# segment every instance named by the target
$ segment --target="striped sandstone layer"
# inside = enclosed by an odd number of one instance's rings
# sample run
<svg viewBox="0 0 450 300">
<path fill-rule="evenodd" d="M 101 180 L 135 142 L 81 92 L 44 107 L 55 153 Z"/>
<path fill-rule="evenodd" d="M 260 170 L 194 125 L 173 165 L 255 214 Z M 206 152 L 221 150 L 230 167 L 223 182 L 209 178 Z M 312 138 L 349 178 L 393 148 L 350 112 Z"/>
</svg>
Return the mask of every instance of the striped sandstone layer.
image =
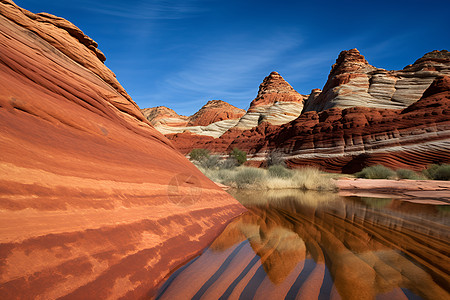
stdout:
<svg viewBox="0 0 450 300">
<path fill-rule="evenodd" d="M 356 48 L 346 51 L 342 51 L 334 64 L 321 94 L 316 98 L 306 102 L 304 112 L 311 111 L 319 112 L 330 108 L 369 107 L 373 108 L 402 109 L 412 104 L 420 99 L 423 93 L 437 77 L 450 74 L 450 53 L 445 50 L 427 53 L 413 64 L 407 66 L 402 70 L 389 71 L 371 66 Z"/>
<path fill-rule="evenodd" d="M 301 113 L 303 109 L 303 104 L 306 99 L 315 99 L 321 91 L 316 89 L 309 95 L 302 95 L 295 91 L 290 84 L 285 81 L 277 72 L 273 72 L 265 78 L 261 84 L 256 98 L 251 102 L 250 107 L 247 111 L 237 108 L 221 100 L 211 100 L 196 113 L 189 117 L 179 116 L 172 110 L 164 107 L 148 108 L 142 110 L 147 119 L 163 134 L 171 136 L 176 134 L 184 138 L 189 139 L 191 135 L 202 136 L 200 139 L 209 140 L 209 137 L 218 138 L 229 130 L 237 130 L 239 131 L 254 128 L 263 122 L 267 122 L 273 125 L 281 125 L 289 122 L 297 118 Z"/>
<path fill-rule="evenodd" d="M 33 14 L 16 6 L 12 1 L 0 0 L 0 280 L 0 299 L 54 299 L 62 297 L 75 299 L 134 299 L 152 296 L 158 283 L 177 266 L 203 249 L 224 227 L 229 220 L 243 212 L 244 208 L 205 177 L 175 149 L 165 137 L 151 126 L 103 62 L 104 58 L 94 42 L 68 21 L 46 14 Z"/>
<path fill-rule="evenodd" d="M 226 153 L 235 147 L 246 151 L 252 165 L 263 165 L 268 155 L 273 152 L 278 152 L 292 168 L 307 165 L 317 166 L 327 171 L 353 173 L 369 165 L 381 164 L 394 168 L 405 168 L 419 170 L 432 163 L 450 163 L 450 76 L 437 77 L 424 93 L 421 99 L 403 110 L 383 109 L 363 107 L 353 107 L 345 109 L 333 108 L 319 112 L 311 111 L 303 113 L 295 120 L 280 126 L 269 125 L 266 121 L 249 130 L 229 130 L 218 139 L 200 137 L 193 135 L 188 136 L 178 135 L 168 136 L 179 150 L 186 154 L 193 148 L 206 148 L 217 153 Z"/>
<path fill-rule="evenodd" d="M 221 100 L 210 100 L 200 110 L 193 115 L 188 117 L 179 115 L 169 108 L 161 106 L 152 108 L 147 108 L 141 110 L 146 118 L 152 123 L 157 130 L 164 134 L 191 133 L 202 136 L 219 137 L 230 128 L 236 125 L 240 118 L 245 114 L 245 110 L 237 108 Z"/>
<path fill-rule="evenodd" d="M 244 116 L 239 121 L 234 128 L 244 130 L 253 128 L 264 122 L 274 125 L 282 125 L 297 118 L 302 113 L 304 101 L 309 96 L 305 95 L 302 95 L 295 91 L 289 83 L 285 81 L 283 77 L 276 72 L 271 72 L 270 75 L 265 78 L 261 84 L 256 98 L 251 102 L 250 107 Z"/>
</svg>

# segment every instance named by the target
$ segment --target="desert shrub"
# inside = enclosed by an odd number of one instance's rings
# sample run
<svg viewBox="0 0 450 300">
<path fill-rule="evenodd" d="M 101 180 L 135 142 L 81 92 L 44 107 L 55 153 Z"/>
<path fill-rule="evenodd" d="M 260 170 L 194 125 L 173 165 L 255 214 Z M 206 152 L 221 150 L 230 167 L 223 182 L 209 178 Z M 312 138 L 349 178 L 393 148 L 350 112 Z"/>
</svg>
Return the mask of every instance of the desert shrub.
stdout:
<svg viewBox="0 0 450 300">
<path fill-rule="evenodd" d="M 294 175 L 293 179 L 297 187 L 301 189 L 308 190 L 327 191 L 325 190 L 332 191 L 337 189 L 337 188 L 332 179 L 328 177 L 318 169 L 310 167 L 307 167 L 296 170 Z"/>
<path fill-rule="evenodd" d="M 382 165 L 376 165 L 374 166 L 366 167 L 361 171 L 355 174 L 355 176 L 359 178 L 376 179 L 386 179 L 391 178 L 395 176 L 395 172 L 392 170 Z"/>
<path fill-rule="evenodd" d="M 237 188 L 243 188 L 251 186 L 255 187 L 261 184 L 265 177 L 265 174 L 264 170 L 256 168 L 244 167 L 246 168 L 241 168 L 239 169 L 234 177 L 234 181 L 236 185 Z"/>
<path fill-rule="evenodd" d="M 277 152 L 272 152 L 268 155 L 266 163 L 268 167 L 276 165 L 286 166 L 286 164 L 281 153 Z"/>
<path fill-rule="evenodd" d="M 398 169 L 395 171 L 398 178 L 401 179 L 408 179 L 417 180 L 422 179 L 424 178 L 417 173 L 411 170 L 407 169 Z"/>
<path fill-rule="evenodd" d="M 197 148 L 191 151 L 189 155 L 190 156 L 190 160 L 201 161 L 205 159 L 209 158 L 210 154 L 209 150 L 205 149 Z"/>
<path fill-rule="evenodd" d="M 203 167 L 204 168 L 215 168 L 219 166 L 220 158 L 219 156 L 215 155 L 211 155 L 211 156 L 204 158 L 199 161 L 199 165 Z"/>
<path fill-rule="evenodd" d="M 198 167 L 209 179 L 239 189 L 266 190 L 298 189 L 305 190 L 330 191 L 336 191 L 336 186 L 333 180 L 317 169 L 307 168 L 296 170 L 283 170 L 290 172 L 290 177 L 285 178 L 271 175 L 268 170 L 242 166 L 231 169 L 215 168 L 208 168 Z"/>
<path fill-rule="evenodd" d="M 292 172 L 288 169 L 281 165 L 273 165 L 268 168 L 269 175 L 272 177 L 285 178 L 289 178 L 293 176 Z"/>
<path fill-rule="evenodd" d="M 239 164 L 236 159 L 230 157 L 226 159 L 221 161 L 219 165 L 219 168 L 227 169 L 231 169 L 237 167 Z"/>
<path fill-rule="evenodd" d="M 209 169 L 199 168 L 208 178 L 215 182 L 218 182 L 223 184 L 230 185 L 234 182 L 234 177 L 235 173 L 233 170 L 227 169 Z"/>
<path fill-rule="evenodd" d="M 233 148 L 229 155 L 230 157 L 235 159 L 239 164 L 240 165 L 241 165 L 247 161 L 247 157 L 246 152 L 241 150 L 237 148 Z"/>
<path fill-rule="evenodd" d="M 441 165 L 434 164 L 429 166 L 423 172 L 424 175 L 428 178 L 434 180 L 450 180 L 450 166 L 449 164 L 445 164 Z"/>
</svg>

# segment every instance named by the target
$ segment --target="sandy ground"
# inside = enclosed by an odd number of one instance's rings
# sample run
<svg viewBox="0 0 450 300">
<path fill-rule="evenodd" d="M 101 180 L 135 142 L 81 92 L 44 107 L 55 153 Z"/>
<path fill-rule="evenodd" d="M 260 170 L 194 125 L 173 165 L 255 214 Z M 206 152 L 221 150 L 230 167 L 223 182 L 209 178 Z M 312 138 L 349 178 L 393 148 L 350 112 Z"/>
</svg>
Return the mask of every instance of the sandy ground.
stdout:
<svg viewBox="0 0 450 300">
<path fill-rule="evenodd" d="M 341 178 L 335 181 L 339 189 L 339 193 L 343 196 L 381 197 L 397 198 L 406 201 L 417 203 L 444 205 L 450 205 L 450 181 L 415 180 L 397 180 L 375 179 L 365 179 Z"/>
</svg>

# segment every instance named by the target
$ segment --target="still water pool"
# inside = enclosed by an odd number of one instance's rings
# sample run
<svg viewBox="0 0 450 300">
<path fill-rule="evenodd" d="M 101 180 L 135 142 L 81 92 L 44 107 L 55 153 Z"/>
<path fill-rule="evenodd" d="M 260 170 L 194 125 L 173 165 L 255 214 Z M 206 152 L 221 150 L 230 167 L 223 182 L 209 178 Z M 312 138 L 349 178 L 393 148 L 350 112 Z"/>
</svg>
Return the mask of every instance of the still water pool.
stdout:
<svg viewBox="0 0 450 300">
<path fill-rule="evenodd" d="M 450 299 L 450 217 L 449 206 L 417 204 L 397 199 L 364 198 L 358 197 L 341 197 L 335 194 L 283 190 L 268 192 L 248 192 L 230 191 L 232 195 L 248 208 L 248 212 L 233 220 L 204 252 L 173 273 L 159 290 L 157 299 L 357 299 Z"/>
</svg>

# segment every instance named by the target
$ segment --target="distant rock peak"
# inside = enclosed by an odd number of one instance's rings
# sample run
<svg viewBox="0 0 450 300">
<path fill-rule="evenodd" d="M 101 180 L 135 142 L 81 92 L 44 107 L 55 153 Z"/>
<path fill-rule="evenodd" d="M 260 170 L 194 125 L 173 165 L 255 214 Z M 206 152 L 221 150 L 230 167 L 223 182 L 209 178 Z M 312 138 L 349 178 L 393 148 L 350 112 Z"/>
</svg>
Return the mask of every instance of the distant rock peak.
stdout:
<svg viewBox="0 0 450 300">
<path fill-rule="evenodd" d="M 237 108 L 232 105 L 222 100 L 210 100 L 201 108 L 218 107 L 222 107 L 220 106 L 226 107 L 230 107 Z"/>
<path fill-rule="evenodd" d="M 303 102 L 303 96 L 298 93 L 278 72 L 273 71 L 266 77 L 261 84 L 256 98 L 252 101 L 251 106 L 262 105 L 269 105 L 273 104 L 277 101 L 288 102 Z"/>
<path fill-rule="evenodd" d="M 356 48 L 348 50 L 345 50 L 340 53 L 335 63 L 332 67 L 331 71 L 330 76 L 334 76 L 339 74 L 348 73 L 355 73 L 365 71 L 368 69 L 377 69 L 370 65 L 363 55 L 362 56 Z"/>
<path fill-rule="evenodd" d="M 419 65 L 425 62 L 432 62 L 449 63 L 450 61 L 450 52 L 446 50 L 434 50 L 426 54 L 414 62 L 414 64 L 412 65 L 407 66 L 407 67 Z"/>
</svg>

